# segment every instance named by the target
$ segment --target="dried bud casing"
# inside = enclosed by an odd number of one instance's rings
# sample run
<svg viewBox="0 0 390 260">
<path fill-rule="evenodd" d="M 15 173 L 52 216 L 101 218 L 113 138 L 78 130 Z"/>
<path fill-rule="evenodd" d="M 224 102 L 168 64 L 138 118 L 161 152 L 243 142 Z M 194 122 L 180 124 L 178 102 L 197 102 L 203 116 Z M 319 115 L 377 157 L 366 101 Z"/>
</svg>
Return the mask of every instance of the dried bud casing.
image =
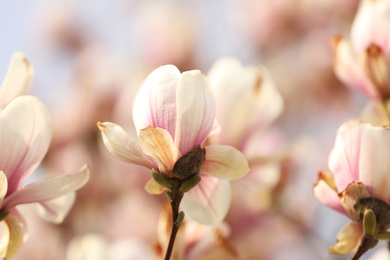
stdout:
<svg viewBox="0 0 390 260">
<path fill-rule="evenodd" d="M 198 146 L 194 147 L 191 151 L 181 157 L 175 164 L 173 170 L 173 174 L 178 178 L 181 180 L 185 180 L 194 175 L 198 175 L 200 171 L 200 168 L 204 161 L 205 160 L 206 150 L 198 145 Z"/>
<path fill-rule="evenodd" d="M 376 225 L 380 228 L 385 229 L 390 227 L 390 207 L 387 203 L 380 199 L 371 197 L 366 197 L 368 198 L 363 198 L 357 201 L 354 206 L 355 212 L 356 221 L 359 222 L 363 221 L 363 220 L 366 210 L 371 209 L 375 215 L 376 217 Z"/>
</svg>

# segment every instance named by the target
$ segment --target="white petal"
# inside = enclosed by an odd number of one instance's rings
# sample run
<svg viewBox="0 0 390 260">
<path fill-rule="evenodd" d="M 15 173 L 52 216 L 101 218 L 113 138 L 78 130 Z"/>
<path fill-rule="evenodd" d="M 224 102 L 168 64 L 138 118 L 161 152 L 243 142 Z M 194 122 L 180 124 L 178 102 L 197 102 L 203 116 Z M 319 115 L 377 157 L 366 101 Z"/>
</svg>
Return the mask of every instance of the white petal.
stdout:
<svg viewBox="0 0 390 260">
<path fill-rule="evenodd" d="M 30 184 L 7 197 L 4 201 L 3 206 L 4 209 L 10 209 L 15 206 L 21 204 L 40 202 L 51 200 L 65 195 L 69 193 L 79 189 L 85 185 L 89 178 L 89 170 L 87 166 L 85 166 L 79 173 L 73 174 L 57 176 L 49 178 Z"/>
<path fill-rule="evenodd" d="M 182 154 L 186 154 L 193 148 L 198 145 L 202 146 L 213 127 L 215 116 L 215 100 L 208 79 L 197 70 L 184 72 L 181 76 L 179 80 L 177 92 L 177 113 L 175 137 L 174 142 L 176 146 Z"/>
<path fill-rule="evenodd" d="M 155 70 L 150 74 L 142 85 L 134 101 L 133 114 L 134 123 L 138 134 L 140 130 L 150 126 L 162 128 L 168 131 L 174 139 L 175 135 L 176 117 L 176 99 L 177 83 L 181 72 L 173 65 L 165 65 L 167 66 L 162 66 Z"/>
<path fill-rule="evenodd" d="M 142 165 L 149 168 L 153 168 L 153 164 L 149 160 L 144 154 L 140 148 L 138 142 L 130 137 L 121 127 L 115 124 L 108 122 L 102 123 L 98 122 L 98 126 L 100 130 L 102 135 L 103 141 L 109 152 L 119 159 L 129 162 L 137 164 Z"/>
<path fill-rule="evenodd" d="M 243 154 L 239 151 L 231 146 L 217 145 L 206 146 L 206 158 L 205 162 L 201 165 L 201 173 L 222 179 L 231 180 L 241 178 L 249 172 L 249 168 L 247 160 Z"/>
<path fill-rule="evenodd" d="M 231 200 L 231 189 L 229 181 L 225 180 L 221 180 L 207 175 L 202 175 L 202 179 L 200 183 L 184 195 L 181 205 L 183 211 L 192 219 L 200 223 L 208 225 L 214 225 L 220 223 L 226 215 L 230 206 Z"/>
<path fill-rule="evenodd" d="M 0 108 L 4 108 L 9 102 L 18 96 L 23 95 L 29 94 L 31 89 L 33 77 L 33 67 L 26 58 L 24 54 L 18 52 L 13 55 L 9 66 L 8 71 L 2 85 L 0 92 Z"/>
<path fill-rule="evenodd" d="M 1 170 L 6 174 L 8 181 L 8 194 L 12 193 L 21 187 L 25 179 L 40 163 L 46 153 L 49 146 L 52 133 L 52 124 L 50 115 L 45 106 L 36 97 L 28 96 L 20 96 L 11 101 L 1 113 L 0 118 L 0 162 Z"/>
<path fill-rule="evenodd" d="M 68 214 L 74 203 L 76 198 L 76 194 L 75 192 L 71 192 L 71 193 L 65 195 L 51 200 L 38 203 L 35 204 L 35 207 L 37 214 L 47 221 L 57 224 L 61 223 Z"/>
</svg>

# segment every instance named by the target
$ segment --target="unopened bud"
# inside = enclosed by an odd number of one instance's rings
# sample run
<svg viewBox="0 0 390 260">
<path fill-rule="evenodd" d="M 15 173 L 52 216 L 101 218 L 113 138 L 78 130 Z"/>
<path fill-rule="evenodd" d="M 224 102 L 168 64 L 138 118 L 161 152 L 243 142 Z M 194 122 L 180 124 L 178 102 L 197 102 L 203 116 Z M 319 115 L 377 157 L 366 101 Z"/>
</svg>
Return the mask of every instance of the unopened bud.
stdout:
<svg viewBox="0 0 390 260">
<path fill-rule="evenodd" d="M 183 211 L 181 211 L 178 215 L 178 216 L 175 223 L 177 224 L 175 225 L 179 225 L 183 222 L 185 215 Z"/>
<path fill-rule="evenodd" d="M 365 235 L 370 235 L 370 236 L 374 235 L 377 227 L 376 217 L 375 214 L 372 209 L 368 209 L 364 212 L 363 223 L 363 231 Z"/>
</svg>

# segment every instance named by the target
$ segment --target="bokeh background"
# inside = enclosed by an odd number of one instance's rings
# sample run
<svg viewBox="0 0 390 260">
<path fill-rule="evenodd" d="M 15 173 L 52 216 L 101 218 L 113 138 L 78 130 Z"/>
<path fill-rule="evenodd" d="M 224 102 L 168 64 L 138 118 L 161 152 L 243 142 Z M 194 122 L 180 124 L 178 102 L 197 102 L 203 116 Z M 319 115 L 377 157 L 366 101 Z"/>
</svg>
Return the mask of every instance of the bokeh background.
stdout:
<svg viewBox="0 0 390 260">
<path fill-rule="evenodd" d="M 77 202 L 62 225 L 49 224 L 36 217 L 30 208 L 25 207 L 29 237 L 15 259 L 59 260 L 96 259 L 153 259 L 153 253 L 158 252 L 158 224 L 166 197 L 149 195 L 142 189 L 149 176 L 146 169 L 119 162 L 108 153 L 103 145 L 96 125 L 97 121 L 111 121 L 124 126 L 129 132 L 133 132 L 131 111 L 134 94 L 144 78 L 159 65 L 174 64 L 182 71 L 196 69 L 206 73 L 217 59 L 226 56 L 235 56 L 245 65 L 262 64 L 268 68 L 277 88 L 284 100 L 285 107 L 281 115 L 271 127 L 270 132 L 285 147 L 294 147 L 291 159 L 283 168 L 283 179 L 273 195 L 276 199 L 271 205 L 251 214 L 252 225 L 239 218 L 233 204 L 227 219 L 235 228 L 225 238 L 233 247 L 245 244 L 250 248 L 260 248 L 249 259 L 347 259 L 327 254 L 328 248 L 336 242 L 336 236 L 340 229 L 348 223 L 348 219 L 323 206 L 314 197 L 311 191 L 319 170 L 327 170 L 328 156 L 333 145 L 338 126 L 349 119 L 358 118 L 367 100 L 363 95 L 344 86 L 337 80 L 333 72 L 334 55 L 331 42 L 332 35 L 348 35 L 359 1 L 355 0 L 220 0 L 207 1 L 191 0 L 186 1 L 136 0 L 29 0 L 0 1 L 0 75 L 5 75 L 10 58 L 15 51 L 23 51 L 34 66 L 35 74 L 32 94 L 42 99 L 52 113 L 55 130 L 51 147 L 43 165 L 31 178 L 76 172 L 86 161 L 91 167 L 91 180 L 78 194 Z M 250 235 L 243 232 L 249 241 L 244 241 L 238 234 L 237 230 L 253 229 Z M 235 203 L 241 204 L 240 198 L 236 198 Z"/>
</svg>

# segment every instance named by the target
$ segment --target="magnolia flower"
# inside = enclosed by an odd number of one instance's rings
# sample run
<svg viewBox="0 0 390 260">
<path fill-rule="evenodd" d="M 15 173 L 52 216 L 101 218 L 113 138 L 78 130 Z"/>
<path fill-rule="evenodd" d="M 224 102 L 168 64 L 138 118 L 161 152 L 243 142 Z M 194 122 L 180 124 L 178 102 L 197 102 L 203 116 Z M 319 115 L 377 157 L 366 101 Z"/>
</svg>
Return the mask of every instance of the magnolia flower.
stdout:
<svg viewBox="0 0 390 260">
<path fill-rule="evenodd" d="M 337 236 L 337 244 L 328 249 L 331 253 L 344 254 L 357 250 L 363 234 L 362 213 L 360 206 L 364 204 L 363 198 L 369 198 L 365 200 L 376 203 L 381 200 L 383 212 L 387 212 L 385 205 L 390 203 L 390 166 L 388 158 L 390 151 L 390 129 L 385 127 L 378 127 L 355 120 L 353 121 L 348 121 L 339 128 L 334 147 L 330 155 L 329 162 L 329 168 L 332 173 L 319 173 L 319 179 L 313 189 L 315 195 L 320 202 L 333 209 L 349 217 L 351 221 Z M 382 215 L 375 212 L 379 228 L 384 228 L 386 224 L 380 223 Z"/>
<path fill-rule="evenodd" d="M 183 210 L 196 221 L 207 224 L 214 224 L 220 222 L 226 214 L 230 205 L 231 193 L 229 181 L 244 176 L 249 170 L 245 157 L 237 150 L 229 146 L 214 145 L 203 147 L 204 143 L 214 126 L 215 108 L 215 103 L 210 84 L 206 77 L 197 70 L 180 73 L 176 66 L 168 65 L 159 68 L 152 72 L 143 84 L 135 99 L 133 110 L 133 118 L 139 141 L 133 139 L 118 125 L 111 123 L 98 123 L 105 145 L 112 154 L 120 159 L 153 169 L 168 179 L 174 178 L 173 169 L 178 160 L 198 147 L 202 147 L 205 152 L 205 157 L 200 169 L 201 182 L 185 194 L 181 205 Z M 149 193 L 158 194 L 165 190 L 152 178 L 146 185 L 146 189 Z"/>
<path fill-rule="evenodd" d="M 389 68 L 390 60 L 390 32 L 388 29 L 390 25 L 390 2 L 381 0 L 377 1 L 369 0 L 363 0 L 360 5 L 351 30 L 351 41 L 341 37 L 335 37 L 335 44 L 336 59 L 334 67 L 335 72 L 341 81 L 347 85 L 359 89 L 372 99 L 377 100 L 384 100 L 390 97 L 390 72 Z"/>
<path fill-rule="evenodd" d="M 280 180 L 282 162 L 285 158 L 285 154 L 277 151 L 278 145 L 277 137 L 272 136 L 271 131 L 267 131 L 272 122 L 280 115 L 283 109 L 283 101 L 267 69 L 262 66 L 242 66 L 238 59 L 227 57 L 216 61 L 209 71 L 208 76 L 216 95 L 216 119 L 221 127 L 221 131 L 213 135 L 208 139 L 208 143 L 213 144 L 230 145 L 238 149 L 248 158 L 251 171 L 239 184 L 245 187 L 239 197 L 244 199 L 240 203 L 258 211 L 269 206 L 271 199 L 271 192 Z"/>
<path fill-rule="evenodd" d="M 58 222 L 64 218 L 72 201 L 66 200 L 67 207 L 61 207 L 54 199 L 68 194 L 82 187 L 89 178 L 89 172 L 86 166 L 77 174 L 52 177 L 28 185 L 23 187 L 25 180 L 39 165 L 46 153 L 51 139 L 52 128 L 50 114 L 38 98 L 30 96 L 20 96 L 29 92 L 32 80 L 32 67 L 22 53 L 16 53 L 13 57 L 8 71 L 0 92 L 0 179 L 0 233 L 0 255 L 5 259 L 11 258 L 18 250 L 23 242 L 24 228 L 24 221 L 15 206 L 22 204 L 35 203 L 40 205 L 41 212 L 46 219 Z"/>
</svg>

